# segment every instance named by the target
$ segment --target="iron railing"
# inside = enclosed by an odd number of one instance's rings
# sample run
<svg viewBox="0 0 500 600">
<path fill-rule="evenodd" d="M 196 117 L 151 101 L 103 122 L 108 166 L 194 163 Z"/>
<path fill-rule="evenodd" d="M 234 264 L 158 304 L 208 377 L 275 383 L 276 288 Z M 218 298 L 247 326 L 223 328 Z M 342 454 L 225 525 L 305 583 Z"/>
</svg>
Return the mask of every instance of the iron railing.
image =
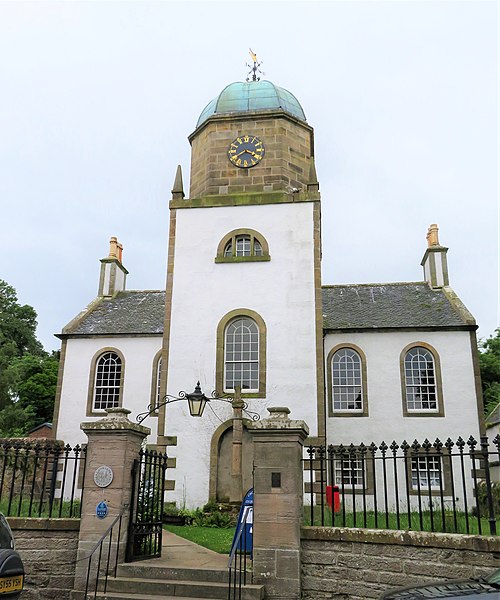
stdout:
<svg viewBox="0 0 500 600">
<path fill-rule="evenodd" d="M 42 517 L 54 518 L 59 517 L 79 518 L 81 510 L 81 496 L 85 472 L 86 449 L 78 445 L 73 448 L 69 445 L 64 446 L 60 443 L 48 440 L 42 443 L 21 440 L 16 442 L 6 441 L 0 444 L 0 511 L 7 516 Z"/>
<path fill-rule="evenodd" d="M 165 477 L 167 465 L 167 455 L 156 451 L 140 449 L 138 458 L 134 460 L 132 471 L 132 492 L 130 518 L 128 534 L 127 554 L 126 558 L 127 562 L 151 558 L 160 557 L 162 546 L 163 514 L 165 483 Z"/>
<path fill-rule="evenodd" d="M 84 560 L 88 560 L 86 579 L 84 600 L 91 598 L 96 599 L 98 591 L 102 591 L 105 594 L 107 590 L 108 579 L 111 569 L 115 578 L 117 571 L 122 521 L 122 512 L 115 518 L 88 555 Z M 117 531 L 116 541 L 113 545 L 113 534 Z"/>
<path fill-rule="evenodd" d="M 244 512 L 241 521 L 238 525 L 236 535 L 230 552 L 228 566 L 228 600 L 241 600 L 243 587 L 247 584 L 247 572 L 250 580 L 249 570 L 251 565 L 252 551 L 252 534 L 248 531 L 253 525 L 253 508 L 247 507 Z"/>
<path fill-rule="evenodd" d="M 444 443 L 437 439 L 432 443 L 427 438 L 424 442 L 379 444 L 307 446 L 303 462 L 305 486 L 304 505 L 304 524 L 310 525 L 332 526 L 496 535 L 500 524 L 500 434 L 490 442 L 483 436 L 479 442 L 472 437 L 452 441 L 449 437 Z"/>
</svg>

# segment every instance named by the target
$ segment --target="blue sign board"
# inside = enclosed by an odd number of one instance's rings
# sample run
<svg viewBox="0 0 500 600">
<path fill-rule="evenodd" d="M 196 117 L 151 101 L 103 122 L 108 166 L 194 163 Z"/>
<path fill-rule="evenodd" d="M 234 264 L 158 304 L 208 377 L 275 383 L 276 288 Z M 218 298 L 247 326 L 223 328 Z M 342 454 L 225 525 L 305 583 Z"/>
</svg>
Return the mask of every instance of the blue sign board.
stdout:
<svg viewBox="0 0 500 600">
<path fill-rule="evenodd" d="M 96 509 L 96 516 L 100 519 L 104 519 L 108 514 L 108 507 L 105 501 L 102 501 L 97 504 Z"/>
<path fill-rule="evenodd" d="M 245 495 L 240 508 L 236 529 L 231 548 L 230 554 L 233 555 L 236 550 L 251 554 L 253 550 L 253 488 L 251 488 Z"/>
</svg>

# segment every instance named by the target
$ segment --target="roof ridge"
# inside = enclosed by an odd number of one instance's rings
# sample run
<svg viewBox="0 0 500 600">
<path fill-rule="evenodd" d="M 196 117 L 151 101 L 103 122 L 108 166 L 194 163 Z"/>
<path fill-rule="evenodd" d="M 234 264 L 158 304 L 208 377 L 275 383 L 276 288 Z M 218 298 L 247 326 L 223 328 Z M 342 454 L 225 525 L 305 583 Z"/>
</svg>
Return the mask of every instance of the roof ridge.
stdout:
<svg viewBox="0 0 500 600">
<path fill-rule="evenodd" d="M 358 287 L 363 286 L 367 287 L 395 285 L 401 286 L 406 285 L 428 285 L 426 281 L 409 281 L 407 282 L 386 282 L 364 283 L 360 283 L 338 284 L 328 284 L 320 286 L 323 288 L 349 287 Z"/>
</svg>

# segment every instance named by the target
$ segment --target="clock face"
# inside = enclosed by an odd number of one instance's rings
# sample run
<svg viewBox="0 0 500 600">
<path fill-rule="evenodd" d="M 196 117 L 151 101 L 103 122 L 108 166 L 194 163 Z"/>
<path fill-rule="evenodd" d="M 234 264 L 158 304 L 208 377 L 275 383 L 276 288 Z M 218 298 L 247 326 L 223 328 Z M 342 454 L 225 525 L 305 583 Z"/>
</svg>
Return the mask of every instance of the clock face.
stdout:
<svg viewBox="0 0 500 600">
<path fill-rule="evenodd" d="M 234 140 L 230 145 L 228 151 L 228 159 L 236 166 L 242 168 L 249 168 L 254 166 L 260 162 L 264 156 L 265 150 L 263 143 L 257 137 L 250 135 L 241 135 Z"/>
</svg>

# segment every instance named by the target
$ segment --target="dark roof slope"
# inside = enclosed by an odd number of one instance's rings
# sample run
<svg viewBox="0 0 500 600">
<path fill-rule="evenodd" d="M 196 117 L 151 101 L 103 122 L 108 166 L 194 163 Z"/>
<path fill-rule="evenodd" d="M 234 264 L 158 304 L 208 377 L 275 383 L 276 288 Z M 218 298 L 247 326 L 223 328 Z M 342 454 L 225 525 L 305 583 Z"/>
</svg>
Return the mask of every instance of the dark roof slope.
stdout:
<svg viewBox="0 0 500 600">
<path fill-rule="evenodd" d="M 324 329 L 362 329 L 424 327 L 459 327 L 474 325 L 474 321 L 460 301 L 461 311 L 443 290 L 433 290 L 426 282 L 416 282 L 412 283 L 362 284 L 322 286 L 323 301 Z"/>
<path fill-rule="evenodd" d="M 105 298 L 99 299 L 64 328 L 62 335 L 104 335 L 141 334 L 146 335 L 163 334 L 165 307 L 165 291 L 126 291 L 118 293 L 111 298 Z"/>
<path fill-rule="evenodd" d="M 492 426 L 496 425 L 500 423 L 500 404 L 499 402 L 496 406 L 489 414 L 486 418 L 486 422 L 487 426 Z"/>
</svg>

